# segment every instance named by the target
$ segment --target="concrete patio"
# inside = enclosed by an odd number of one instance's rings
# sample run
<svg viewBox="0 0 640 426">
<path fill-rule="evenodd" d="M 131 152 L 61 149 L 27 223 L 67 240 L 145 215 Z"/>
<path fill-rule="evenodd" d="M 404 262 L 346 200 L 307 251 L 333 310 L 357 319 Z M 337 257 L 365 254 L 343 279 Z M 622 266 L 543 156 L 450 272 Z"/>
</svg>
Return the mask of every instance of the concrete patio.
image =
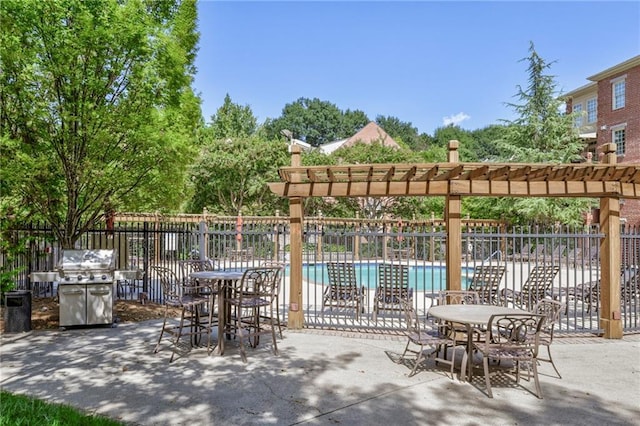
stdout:
<svg viewBox="0 0 640 426">
<path fill-rule="evenodd" d="M 44 331 L 1 336 L 0 383 L 3 390 L 68 404 L 132 424 L 147 425 L 211 424 L 222 425 L 255 424 L 411 424 L 462 425 L 491 424 L 636 425 L 640 415 L 640 334 L 627 335 L 621 341 L 590 337 L 556 339 L 552 350 L 563 379 L 555 378 L 552 366 L 544 362 L 539 368 L 544 399 L 540 400 L 531 393 L 534 384 L 525 380 L 517 387 L 504 373 L 492 378 L 493 400 L 486 396 L 481 369 L 470 384 L 450 379 L 446 366 L 438 367 L 430 359 L 415 377 L 408 378 L 409 364 L 398 362 L 405 343 L 404 337 L 341 333 L 315 330 L 287 331 L 279 344 L 280 356 L 273 356 L 270 344 L 263 343 L 257 349 L 248 351 L 249 363 L 242 364 L 236 343 L 230 343 L 224 356 L 207 356 L 206 349 L 197 349 L 170 365 L 167 345 L 157 354 L 152 354 L 160 323 L 153 321 L 107 328 Z"/>
</svg>

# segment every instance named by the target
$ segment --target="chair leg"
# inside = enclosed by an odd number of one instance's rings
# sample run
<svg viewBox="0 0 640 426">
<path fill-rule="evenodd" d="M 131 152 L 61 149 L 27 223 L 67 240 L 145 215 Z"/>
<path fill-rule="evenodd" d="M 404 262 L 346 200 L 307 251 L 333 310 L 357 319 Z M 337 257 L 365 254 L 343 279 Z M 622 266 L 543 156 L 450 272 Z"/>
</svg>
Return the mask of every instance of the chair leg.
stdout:
<svg viewBox="0 0 640 426">
<path fill-rule="evenodd" d="M 534 378 L 536 389 L 537 394 L 536 395 L 538 398 L 543 399 L 542 393 L 540 385 L 539 380 L 537 369 L 537 364 L 535 360 L 533 360 L 532 365 L 533 372 L 534 374 Z"/>
<path fill-rule="evenodd" d="M 153 352 L 153 353 L 157 353 L 159 349 L 160 343 L 162 339 L 165 329 L 167 320 L 168 310 L 168 306 L 165 306 L 165 310 L 163 322 L 160 335 L 158 339 L 157 344 Z"/>
<path fill-rule="evenodd" d="M 274 319 L 273 314 L 272 312 L 271 317 L 271 330 L 273 345 L 274 353 L 275 355 L 279 355 L 278 348 L 277 349 L 276 335 Z"/>
<path fill-rule="evenodd" d="M 410 346 L 410 341 L 407 341 L 407 343 L 405 347 L 405 349 L 401 357 L 401 358 L 405 358 L 407 351 L 408 353 L 409 344 Z"/>
<path fill-rule="evenodd" d="M 182 335 L 184 324 L 185 311 L 186 309 L 184 306 L 182 309 L 180 322 L 177 335 L 173 344 L 174 348 L 173 348 L 171 357 L 169 363 L 173 362 L 175 355 L 176 351 L 178 348 L 179 342 Z"/>
<path fill-rule="evenodd" d="M 277 323 L 280 339 L 282 339 L 283 338 L 281 325 L 280 316 L 280 309 L 279 298 L 276 294 L 275 302 L 276 300 L 276 311 Z"/>
<path fill-rule="evenodd" d="M 240 349 L 242 361 L 247 364 L 247 358 L 244 343 L 244 335 L 246 331 L 245 330 L 242 324 L 241 313 L 242 312 L 238 312 L 236 316 L 236 331 L 239 335 L 238 339 L 240 344 Z"/>
<path fill-rule="evenodd" d="M 466 376 L 468 368 L 467 364 L 469 361 L 468 350 L 465 349 L 461 363 L 461 367 L 460 380 L 462 382 L 466 381 Z"/>
<path fill-rule="evenodd" d="M 454 379 L 454 372 L 456 355 L 456 351 L 455 340 L 454 343 L 452 347 L 452 355 L 450 371 L 452 380 Z M 446 345 L 445 347 L 445 352 L 446 350 Z M 446 354 L 445 357 L 446 359 Z"/>
<path fill-rule="evenodd" d="M 489 367 L 488 358 L 489 357 L 485 356 L 483 358 L 483 364 L 484 370 L 485 380 L 487 391 L 489 398 L 493 398 L 491 387 L 489 371 Z"/>
<path fill-rule="evenodd" d="M 550 345 L 547 345 L 548 358 L 549 362 L 550 362 L 559 378 L 563 378 L 562 377 L 557 368 L 552 358 L 550 350 Z"/>
<path fill-rule="evenodd" d="M 423 358 L 423 354 L 424 346 L 420 345 L 420 348 L 417 354 L 415 363 L 413 368 L 409 375 L 409 377 L 412 377 L 416 372 L 418 366 L 422 360 Z"/>
</svg>

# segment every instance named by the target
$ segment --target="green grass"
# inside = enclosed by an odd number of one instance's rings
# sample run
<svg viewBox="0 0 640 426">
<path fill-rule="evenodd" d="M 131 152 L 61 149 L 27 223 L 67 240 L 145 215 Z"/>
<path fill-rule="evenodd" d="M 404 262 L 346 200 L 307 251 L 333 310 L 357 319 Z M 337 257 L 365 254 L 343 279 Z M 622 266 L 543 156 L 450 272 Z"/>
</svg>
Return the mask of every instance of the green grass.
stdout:
<svg viewBox="0 0 640 426">
<path fill-rule="evenodd" d="M 25 396 L 12 394 L 5 391 L 0 391 L 0 426 L 30 426 L 35 425 L 58 426 L 71 426 L 75 425 L 90 426 L 123 426 L 125 423 L 118 422 L 107 418 L 95 415 L 88 415 L 79 410 L 66 405 L 49 403 L 33 398 Z"/>
</svg>

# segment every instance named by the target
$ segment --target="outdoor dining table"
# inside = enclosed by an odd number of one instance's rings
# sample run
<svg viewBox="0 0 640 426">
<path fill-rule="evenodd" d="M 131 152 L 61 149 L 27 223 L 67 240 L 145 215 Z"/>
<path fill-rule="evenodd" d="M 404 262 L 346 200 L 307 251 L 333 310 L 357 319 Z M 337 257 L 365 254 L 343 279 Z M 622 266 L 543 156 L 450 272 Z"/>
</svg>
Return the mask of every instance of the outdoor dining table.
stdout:
<svg viewBox="0 0 640 426">
<path fill-rule="evenodd" d="M 446 322 L 460 324 L 466 326 L 467 339 L 466 358 L 469 380 L 471 380 L 472 372 L 472 353 L 473 355 L 472 328 L 475 326 L 487 326 L 491 316 L 496 315 L 522 314 L 527 312 L 520 309 L 510 308 L 501 306 L 478 304 L 451 304 L 447 305 L 440 305 L 431 307 L 428 312 L 428 315 Z M 461 381 L 465 381 L 465 373 L 464 368 L 461 368 Z M 461 367 L 465 367 L 464 359 Z"/>
<path fill-rule="evenodd" d="M 211 293 L 212 295 L 217 292 L 218 298 L 218 337 L 216 346 L 213 351 L 219 355 L 224 355 L 224 335 L 226 318 L 230 315 L 230 310 L 227 302 L 228 296 L 234 283 L 243 278 L 245 269 L 234 269 L 232 270 L 215 270 L 199 271 L 191 273 L 189 277 L 200 280 L 201 285 L 207 285 L 216 286 Z"/>
</svg>

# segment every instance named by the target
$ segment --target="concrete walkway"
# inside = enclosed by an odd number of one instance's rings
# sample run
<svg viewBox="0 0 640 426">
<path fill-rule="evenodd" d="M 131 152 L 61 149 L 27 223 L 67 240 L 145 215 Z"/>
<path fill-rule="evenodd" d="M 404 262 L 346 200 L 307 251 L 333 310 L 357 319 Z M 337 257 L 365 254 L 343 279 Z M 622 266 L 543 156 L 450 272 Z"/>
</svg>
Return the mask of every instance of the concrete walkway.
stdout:
<svg viewBox="0 0 640 426">
<path fill-rule="evenodd" d="M 169 365 L 170 352 L 165 345 L 159 354 L 152 354 L 160 323 L 154 321 L 108 328 L 45 331 L 1 336 L 0 385 L 3 390 L 68 404 L 133 424 L 146 425 L 338 424 L 405 425 L 638 425 L 640 420 L 640 335 L 631 335 L 622 340 L 605 340 L 597 338 L 559 338 L 552 349 L 563 379 L 555 378 L 552 366 L 544 362 L 539 369 L 544 399 L 538 399 L 529 391 L 534 389 L 533 381 L 524 380 L 517 387 L 506 374 L 500 373 L 492 379 L 494 399 L 486 397 L 481 369 L 470 384 L 450 379 L 446 367 L 437 367 L 430 359 L 415 377 L 407 377 L 411 364 L 398 362 L 405 343 L 405 338 L 355 335 L 308 330 L 298 332 L 288 331 L 279 343 L 280 356 L 273 356 L 270 345 L 263 342 L 257 349 L 248 351 L 249 363 L 243 364 L 236 344 L 230 343 L 224 356 L 207 356 L 206 349 L 198 349 Z"/>
</svg>

